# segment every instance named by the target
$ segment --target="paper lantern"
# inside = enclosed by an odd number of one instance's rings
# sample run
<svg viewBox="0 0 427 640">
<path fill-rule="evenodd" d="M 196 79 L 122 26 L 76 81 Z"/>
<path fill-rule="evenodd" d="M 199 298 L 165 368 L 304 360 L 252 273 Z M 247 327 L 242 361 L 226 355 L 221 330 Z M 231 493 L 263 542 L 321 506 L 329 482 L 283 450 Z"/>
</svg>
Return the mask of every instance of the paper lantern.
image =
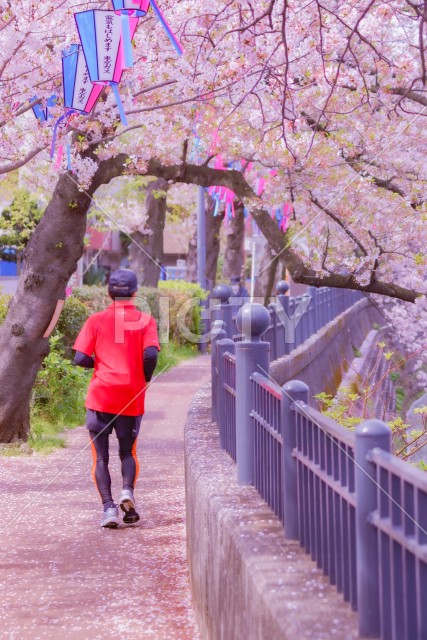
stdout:
<svg viewBox="0 0 427 640">
<path fill-rule="evenodd" d="M 150 4 L 150 0 L 113 0 L 114 10 L 122 12 L 127 11 L 130 16 L 142 17 L 146 15 L 148 11 Z"/>
<path fill-rule="evenodd" d="M 74 14 L 91 83 L 106 85 L 111 85 L 114 93 L 122 122 L 127 127 L 127 123 L 117 86 L 121 79 L 124 68 L 123 43 L 121 17 L 113 11 L 99 10 L 90 10 Z M 138 18 L 129 17 L 130 36 L 132 40 L 138 22 Z"/>
<path fill-rule="evenodd" d="M 156 16 L 163 28 L 168 38 L 178 54 L 178 55 L 182 55 L 183 50 L 182 46 L 176 37 L 158 4 L 156 0 L 135 0 L 135 3 L 130 0 L 113 0 L 113 5 L 115 10 L 121 13 L 126 10 L 128 14 L 133 16 L 142 17 L 146 15 L 151 5 Z"/>
<path fill-rule="evenodd" d="M 121 17 L 113 11 L 99 10 L 90 10 L 74 14 L 91 82 L 98 84 L 119 84 L 124 69 L 123 65 L 122 54 L 123 47 L 121 35 Z M 130 17 L 129 21 L 131 38 L 133 38 L 139 19 Z"/>
<path fill-rule="evenodd" d="M 47 99 L 46 106 L 44 109 L 40 103 L 36 104 L 31 107 L 33 112 L 36 117 L 41 123 L 46 122 L 49 118 L 54 117 L 50 114 L 49 109 L 55 106 L 56 102 L 56 95 L 53 94 Z M 38 100 L 37 96 L 31 97 L 31 102 Z"/>
<path fill-rule="evenodd" d="M 145 16 L 148 10 L 150 4 L 149 0 L 113 0 L 114 11 L 121 16 L 122 40 L 123 44 L 124 64 L 125 69 L 133 67 L 132 40 L 130 29 L 130 24 L 129 19 L 131 16 L 139 18 Z"/>
<path fill-rule="evenodd" d="M 62 67 L 63 79 L 64 105 L 66 108 L 75 110 L 88 115 L 93 109 L 103 90 L 103 85 L 93 84 L 90 80 L 84 55 L 82 48 L 77 44 L 72 44 L 70 47 L 62 52 Z"/>
</svg>

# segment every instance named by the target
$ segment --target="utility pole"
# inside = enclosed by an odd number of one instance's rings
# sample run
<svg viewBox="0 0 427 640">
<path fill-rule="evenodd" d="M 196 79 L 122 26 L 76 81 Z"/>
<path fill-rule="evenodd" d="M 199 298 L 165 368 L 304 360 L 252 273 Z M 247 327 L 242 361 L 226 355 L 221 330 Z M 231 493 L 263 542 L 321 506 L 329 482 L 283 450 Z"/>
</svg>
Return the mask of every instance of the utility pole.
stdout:
<svg viewBox="0 0 427 640">
<path fill-rule="evenodd" d="M 206 289 L 206 225 L 205 202 L 205 191 L 203 187 L 199 186 L 198 188 L 197 207 L 197 280 L 200 286 L 204 289 Z"/>
</svg>

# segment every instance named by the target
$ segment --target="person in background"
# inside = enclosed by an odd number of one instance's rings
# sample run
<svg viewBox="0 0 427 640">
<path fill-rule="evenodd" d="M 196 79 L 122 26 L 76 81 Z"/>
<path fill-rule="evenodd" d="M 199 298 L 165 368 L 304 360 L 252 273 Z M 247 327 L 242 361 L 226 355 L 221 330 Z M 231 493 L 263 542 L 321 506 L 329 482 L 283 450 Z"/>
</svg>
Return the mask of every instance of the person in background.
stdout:
<svg viewBox="0 0 427 640">
<path fill-rule="evenodd" d="M 79 334 L 73 347 L 76 352 L 74 363 L 79 366 L 94 369 L 86 400 L 86 425 L 89 432 L 93 457 L 92 476 L 103 503 L 102 527 L 115 528 L 119 525 L 119 509 L 112 496 L 109 468 L 109 437 L 114 429 L 118 438 L 123 487 L 118 504 L 124 513 L 123 522 L 127 524 L 136 523 L 140 518 L 136 510 L 134 489 L 139 469 L 136 447 L 144 405 L 145 389 L 153 374 L 160 348 L 155 319 L 135 308 L 134 301 L 137 290 L 137 276 L 132 270 L 120 268 L 110 274 L 108 290 L 113 302 L 107 309 L 89 317 Z"/>
<path fill-rule="evenodd" d="M 232 299 L 233 303 L 238 304 L 244 304 L 247 302 L 246 298 L 249 298 L 249 293 L 246 288 L 242 284 L 241 277 L 236 275 L 237 276 L 231 276 L 230 280 L 230 284 L 232 291 Z"/>
</svg>

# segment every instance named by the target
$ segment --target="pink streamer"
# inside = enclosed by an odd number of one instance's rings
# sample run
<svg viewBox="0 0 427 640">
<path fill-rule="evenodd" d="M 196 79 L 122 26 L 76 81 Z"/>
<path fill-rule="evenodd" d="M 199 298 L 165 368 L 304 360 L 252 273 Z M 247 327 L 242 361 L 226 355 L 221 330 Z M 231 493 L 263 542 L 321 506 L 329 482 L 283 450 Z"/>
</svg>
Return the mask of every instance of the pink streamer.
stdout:
<svg viewBox="0 0 427 640">
<path fill-rule="evenodd" d="M 64 153 L 64 150 L 63 145 L 59 145 L 58 147 L 57 160 L 56 158 L 55 168 L 56 170 L 60 170 L 62 165 L 62 161 Z"/>
</svg>

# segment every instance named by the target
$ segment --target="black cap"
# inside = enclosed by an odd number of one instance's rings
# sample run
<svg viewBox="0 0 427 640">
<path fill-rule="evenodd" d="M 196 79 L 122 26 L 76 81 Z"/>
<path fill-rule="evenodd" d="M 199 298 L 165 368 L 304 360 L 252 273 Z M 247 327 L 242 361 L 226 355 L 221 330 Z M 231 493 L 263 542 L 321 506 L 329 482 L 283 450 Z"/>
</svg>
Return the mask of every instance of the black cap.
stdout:
<svg viewBox="0 0 427 640">
<path fill-rule="evenodd" d="M 119 269 L 112 272 L 109 279 L 108 287 L 110 292 L 114 293 L 115 296 L 120 297 L 121 294 L 124 298 L 130 296 L 137 291 L 138 286 L 136 273 L 129 269 Z"/>
<path fill-rule="evenodd" d="M 233 275 L 235 276 L 231 276 L 230 280 L 231 284 L 240 284 L 241 282 L 241 277 L 237 275 Z"/>
</svg>

